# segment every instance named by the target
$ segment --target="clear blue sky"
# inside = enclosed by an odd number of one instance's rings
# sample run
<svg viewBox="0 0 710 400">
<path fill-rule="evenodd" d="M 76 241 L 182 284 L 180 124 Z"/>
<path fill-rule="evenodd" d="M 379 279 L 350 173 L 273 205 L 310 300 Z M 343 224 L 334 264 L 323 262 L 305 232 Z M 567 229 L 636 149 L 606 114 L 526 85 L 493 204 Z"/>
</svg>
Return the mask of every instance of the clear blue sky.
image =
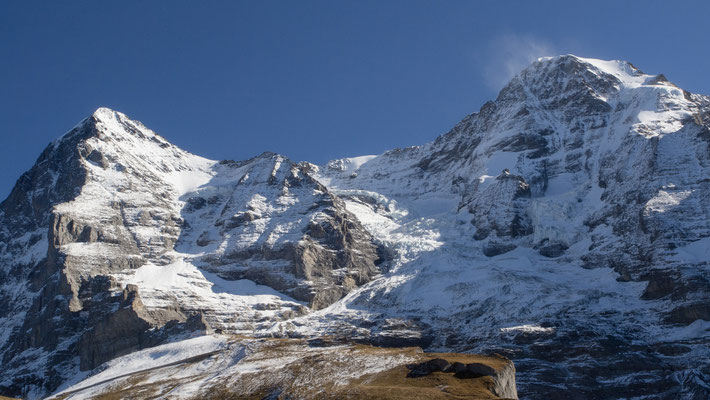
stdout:
<svg viewBox="0 0 710 400">
<path fill-rule="evenodd" d="M 648 73 L 662 73 L 688 91 L 710 94 L 709 2 L 541 1 L 241 1 L 0 1 L 0 197 L 4 198 L 19 175 L 30 167 L 45 146 L 101 105 L 117 109 L 142 122 L 174 143 L 194 153 L 215 159 L 245 159 L 267 150 L 318 163 L 340 157 L 379 153 L 391 148 L 427 143 L 495 96 L 505 80 L 532 57 L 568 53 L 597 58 L 629 60 Z"/>
</svg>

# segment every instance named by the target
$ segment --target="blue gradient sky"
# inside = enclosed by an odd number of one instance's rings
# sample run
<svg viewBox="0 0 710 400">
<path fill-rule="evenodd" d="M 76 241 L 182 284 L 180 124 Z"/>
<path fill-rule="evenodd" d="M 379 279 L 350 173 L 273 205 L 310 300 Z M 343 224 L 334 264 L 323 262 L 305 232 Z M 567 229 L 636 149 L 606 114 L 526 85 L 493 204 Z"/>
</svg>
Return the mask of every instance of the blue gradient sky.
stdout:
<svg viewBox="0 0 710 400">
<path fill-rule="evenodd" d="M 214 159 L 245 159 L 267 150 L 318 163 L 340 157 L 379 153 L 392 148 L 429 142 L 494 96 L 511 74 L 535 57 L 565 53 L 605 59 L 627 59 L 648 73 L 662 73 L 688 91 L 710 94 L 710 54 L 707 36 L 710 2 L 614 2 L 494 1 L 268 1 L 264 2 L 212 1 L 0 1 L 0 198 L 4 198 L 20 174 L 31 166 L 44 147 L 98 107 L 105 106 L 125 112 L 188 151 Z"/>
</svg>

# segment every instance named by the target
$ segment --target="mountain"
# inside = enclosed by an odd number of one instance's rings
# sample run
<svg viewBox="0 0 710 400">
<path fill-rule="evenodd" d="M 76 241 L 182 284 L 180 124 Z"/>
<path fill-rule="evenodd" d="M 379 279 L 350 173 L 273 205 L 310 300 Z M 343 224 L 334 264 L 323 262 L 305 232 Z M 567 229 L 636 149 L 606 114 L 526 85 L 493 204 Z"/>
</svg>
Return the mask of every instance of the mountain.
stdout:
<svg viewBox="0 0 710 400">
<path fill-rule="evenodd" d="M 22 176 L 0 208 L 0 353 L 5 374 L 0 380 L 0 393 L 38 398 L 109 366 L 105 362 L 144 349 L 207 332 L 288 338 L 334 337 L 340 340 L 393 347 L 420 346 L 430 351 L 501 354 L 516 362 L 518 391 L 526 398 L 707 398 L 710 394 L 710 121 L 710 98 L 681 90 L 662 75 L 647 75 L 628 62 L 587 59 L 568 55 L 538 60 L 516 76 L 497 97 L 431 143 L 370 156 L 336 160 L 320 167 L 267 152 L 248 161 L 212 161 L 185 152 L 122 113 L 102 108 L 46 148 L 33 168 Z"/>
</svg>

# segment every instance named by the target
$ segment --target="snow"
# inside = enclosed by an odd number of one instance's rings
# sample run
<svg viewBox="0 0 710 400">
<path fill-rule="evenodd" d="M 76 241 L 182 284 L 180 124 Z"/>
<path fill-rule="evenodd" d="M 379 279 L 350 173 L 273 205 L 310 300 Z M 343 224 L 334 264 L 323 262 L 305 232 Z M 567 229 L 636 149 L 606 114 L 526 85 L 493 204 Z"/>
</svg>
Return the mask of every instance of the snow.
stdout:
<svg viewBox="0 0 710 400">
<path fill-rule="evenodd" d="M 690 262 L 706 262 L 710 261 L 710 237 L 706 237 L 690 243 L 684 246 L 675 249 L 676 254 L 672 257 L 674 260 Z"/>
<path fill-rule="evenodd" d="M 348 158 L 344 160 L 346 168 L 345 171 L 347 173 L 352 173 L 356 171 L 364 164 L 378 156 L 374 155 L 367 155 L 363 156 Z"/>
<path fill-rule="evenodd" d="M 501 174 L 505 168 L 511 171 L 515 171 L 516 164 L 519 153 L 511 152 L 497 152 L 490 156 L 488 160 L 485 165 L 485 173 L 490 174 L 487 176 L 497 176 Z"/>
<path fill-rule="evenodd" d="M 673 191 L 667 190 L 659 190 L 656 196 L 647 202 L 647 208 L 652 211 L 657 212 L 664 212 L 677 206 L 685 199 L 691 195 L 691 191 L 685 190 L 677 190 Z"/>
<path fill-rule="evenodd" d="M 208 183 L 212 178 L 214 174 L 204 170 L 212 164 L 214 163 L 209 160 L 204 160 L 202 168 L 205 169 L 182 171 L 175 171 L 169 174 L 166 180 L 176 188 L 178 196 L 179 197 L 196 190 L 200 187 Z"/>
<path fill-rule="evenodd" d="M 27 249 L 21 257 L 15 259 L 15 262 L 27 265 L 33 265 L 45 258 L 49 244 L 47 238 L 47 229 L 41 229 L 37 231 L 28 233 L 19 238 L 18 241 L 27 243 Z M 29 243 L 34 237 L 39 237 L 41 238 L 29 247 Z"/>
<path fill-rule="evenodd" d="M 710 339 L 710 321 L 699 319 L 688 325 L 672 330 L 668 330 L 662 337 L 662 339 L 668 341 L 701 340 L 706 340 Z"/>
<path fill-rule="evenodd" d="M 501 328 L 501 331 L 505 333 L 516 332 L 531 333 L 535 333 L 550 334 L 554 333 L 555 329 L 550 327 L 543 327 L 536 325 L 527 324 L 525 325 L 516 326 Z"/>
<path fill-rule="evenodd" d="M 444 318 L 453 310 L 464 308 L 480 309 L 486 320 L 478 323 L 472 321 L 465 324 L 467 333 L 479 337 L 484 337 L 497 326 L 503 325 L 504 332 L 517 330 L 510 325 L 523 319 L 542 319 L 559 312 L 584 314 L 617 309 L 619 302 L 626 304 L 628 309 L 644 310 L 643 302 L 639 299 L 646 284 L 640 283 L 621 283 L 616 280 L 617 274 L 608 269 L 587 270 L 545 258 L 528 248 L 520 248 L 492 259 L 471 248 L 475 243 L 470 240 L 470 224 L 461 224 L 456 214 L 448 213 L 426 214 L 426 208 L 416 207 L 417 212 L 401 212 L 410 208 L 409 199 L 397 199 L 397 212 L 374 211 L 371 206 L 355 201 L 347 201 L 347 207 L 379 241 L 394 249 L 397 256 L 387 273 L 328 308 L 298 319 L 299 333 L 313 334 L 327 327 L 332 319 L 359 315 L 363 308 L 393 317 L 413 313 L 427 316 L 433 320 Z M 545 222 L 557 224 L 548 230 L 563 237 L 549 237 L 571 242 L 575 232 L 565 219 L 558 216 L 545 216 Z M 495 322 L 484 310 L 496 309 Z M 387 205 L 388 199 L 380 194 L 379 201 Z M 519 315 L 522 304 L 527 311 L 525 315 Z M 549 205 L 560 207 L 556 202 Z M 435 208 L 431 212 L 442 211 Z"/>
<path fill-rule="evenodd" d="M 55 394 L 52 398 L 60 396 L 64 393 L 83 389 L 100 383 L 104 381 L 146 370 L 157 368 L 196 356 L 228 348 L 228 337 L 220 335 L 207 335 L 199 337 L 162 345 L 135 352 L 108 362 L 101 367 L 102 371 L 80 381 L 76 384 Z M 67 398 L 72 399 L 92 398 L 95 392 L 80 392 Z"/>
<path fill-rule="evenodd" d="M 539 243 L 546 239 L 555 242 L 563 243 L 568 246 L 575 242 L 578 235 L 583 233 L 578 224 L 573 223 L 580 218 L 576 214 L 573 205 L 577 202 L 570 199 L 563 199 L 565 200 L 546 198 L 535 198 L 530 205 L 529 212 L 533 226 L 533 237 L 535 243 Z"/>
<path fill-rule="evenodd" d="M 548 180 L 548 184 L 545 193 L 545 197 L 551 197 L 568 194 L 568 193 L 576 191 L 577 186 L 574 181 L 572 174 L 562 174 L 552 178 Z"/>
<path fill-rule="evenodd" d="M 338 170 L 345 174 L 349 176 L 350 175 L 357 172 L 363 165 L 379 156 L 373 155 L 366 155 L 357 157 L 347 158 L 336 160 L 328 164 L 328 168 Z"/>
<path fill-rule="evenodd" d="M 231 281 L 225 280 L 214 274 L 199 269 L 184 259 L 180 258 L 175 263 L 159 266 L 148 263 L 137 269 L 124 280 L 125 284 L 135 284 L 148 295 L 145 301 L 150 307 L 152 301 L 151 292 L 168 293 L 178 293 L 184 291 L 190 292 L 189 296 L 195 296 L 205 299 L 211 299 L 214 303 L 226 305 L 230 303 L 237 303 L 242 306 L 283 301 L 288 302 L 299 303 L 293 299 L 267 286 L 259 285 L 249 280 L 235 280 Z"/>
<path fill-rule="evenodd" d="M 614 60 L 608 61 L 590 58 L 586 58 L 576 57 L 580 60 L 592 65 L 605 73 L 613 76 L 620 80 L 625 87 L 633 88 L 641 86 L 646 82 L 648 75 L 641 74 L 626 61 Z"/>
</svg>

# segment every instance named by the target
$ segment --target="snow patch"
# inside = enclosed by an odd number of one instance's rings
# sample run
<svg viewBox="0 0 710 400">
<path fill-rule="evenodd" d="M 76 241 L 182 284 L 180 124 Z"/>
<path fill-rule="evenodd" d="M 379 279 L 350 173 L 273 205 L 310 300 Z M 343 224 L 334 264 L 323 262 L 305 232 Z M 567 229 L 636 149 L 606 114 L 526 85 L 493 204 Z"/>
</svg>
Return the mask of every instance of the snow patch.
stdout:
<svg viewBox="0 0 710 400">
<path fill-rule="evenodd" d="M 186 194 L 194 191 L 200 187 L 208 183 L 214 175 L 214 173 L 203 170 L 189 170 L 187 171 L 177 171 L 167 174 L 166 181 L 173 185 L 177 192 L 179 198 Z"/>
<path fill-rule="evenodd" d="M 706 237 L 681 247 L 674 249 L 678 253 L 671 257 L 675 260 L 690 262 L 708 262 L 710 259 L 710 237 Z"/>
<path fill-rule="evenodd" d="M 551 327 L 544 327 L 536 325 L 529 325 L 525 324 L 527 325 L 523 325 L 501 328 L 500 331 L 506 333 L 516 332 L 529 333 L 534 333 L 551 334 L 555 332 L 555 329 Z"/>
<path fill-rule="evenodd" d="M 171 264 L 160 266 L 148 263 L 135 270 L 132 276 L 125 279 L 125 284 L 134 284 L 141 288 L 141 292 L 157 292 L 167 294 L 185 291 L 204 299 L 208 299 L 217 304 L 224 302 L 229 303 L 239 302 L 242 306 L 264 303 L 284 302 L 301 303 L 267 286 L 259 285 L 249 280 L 224 280 L 215 274 L 201 270 L 185 259 L 179 259 Z M 151 296 L 143 296 L 146 305 L 152 305 Z"/>
</svg>

